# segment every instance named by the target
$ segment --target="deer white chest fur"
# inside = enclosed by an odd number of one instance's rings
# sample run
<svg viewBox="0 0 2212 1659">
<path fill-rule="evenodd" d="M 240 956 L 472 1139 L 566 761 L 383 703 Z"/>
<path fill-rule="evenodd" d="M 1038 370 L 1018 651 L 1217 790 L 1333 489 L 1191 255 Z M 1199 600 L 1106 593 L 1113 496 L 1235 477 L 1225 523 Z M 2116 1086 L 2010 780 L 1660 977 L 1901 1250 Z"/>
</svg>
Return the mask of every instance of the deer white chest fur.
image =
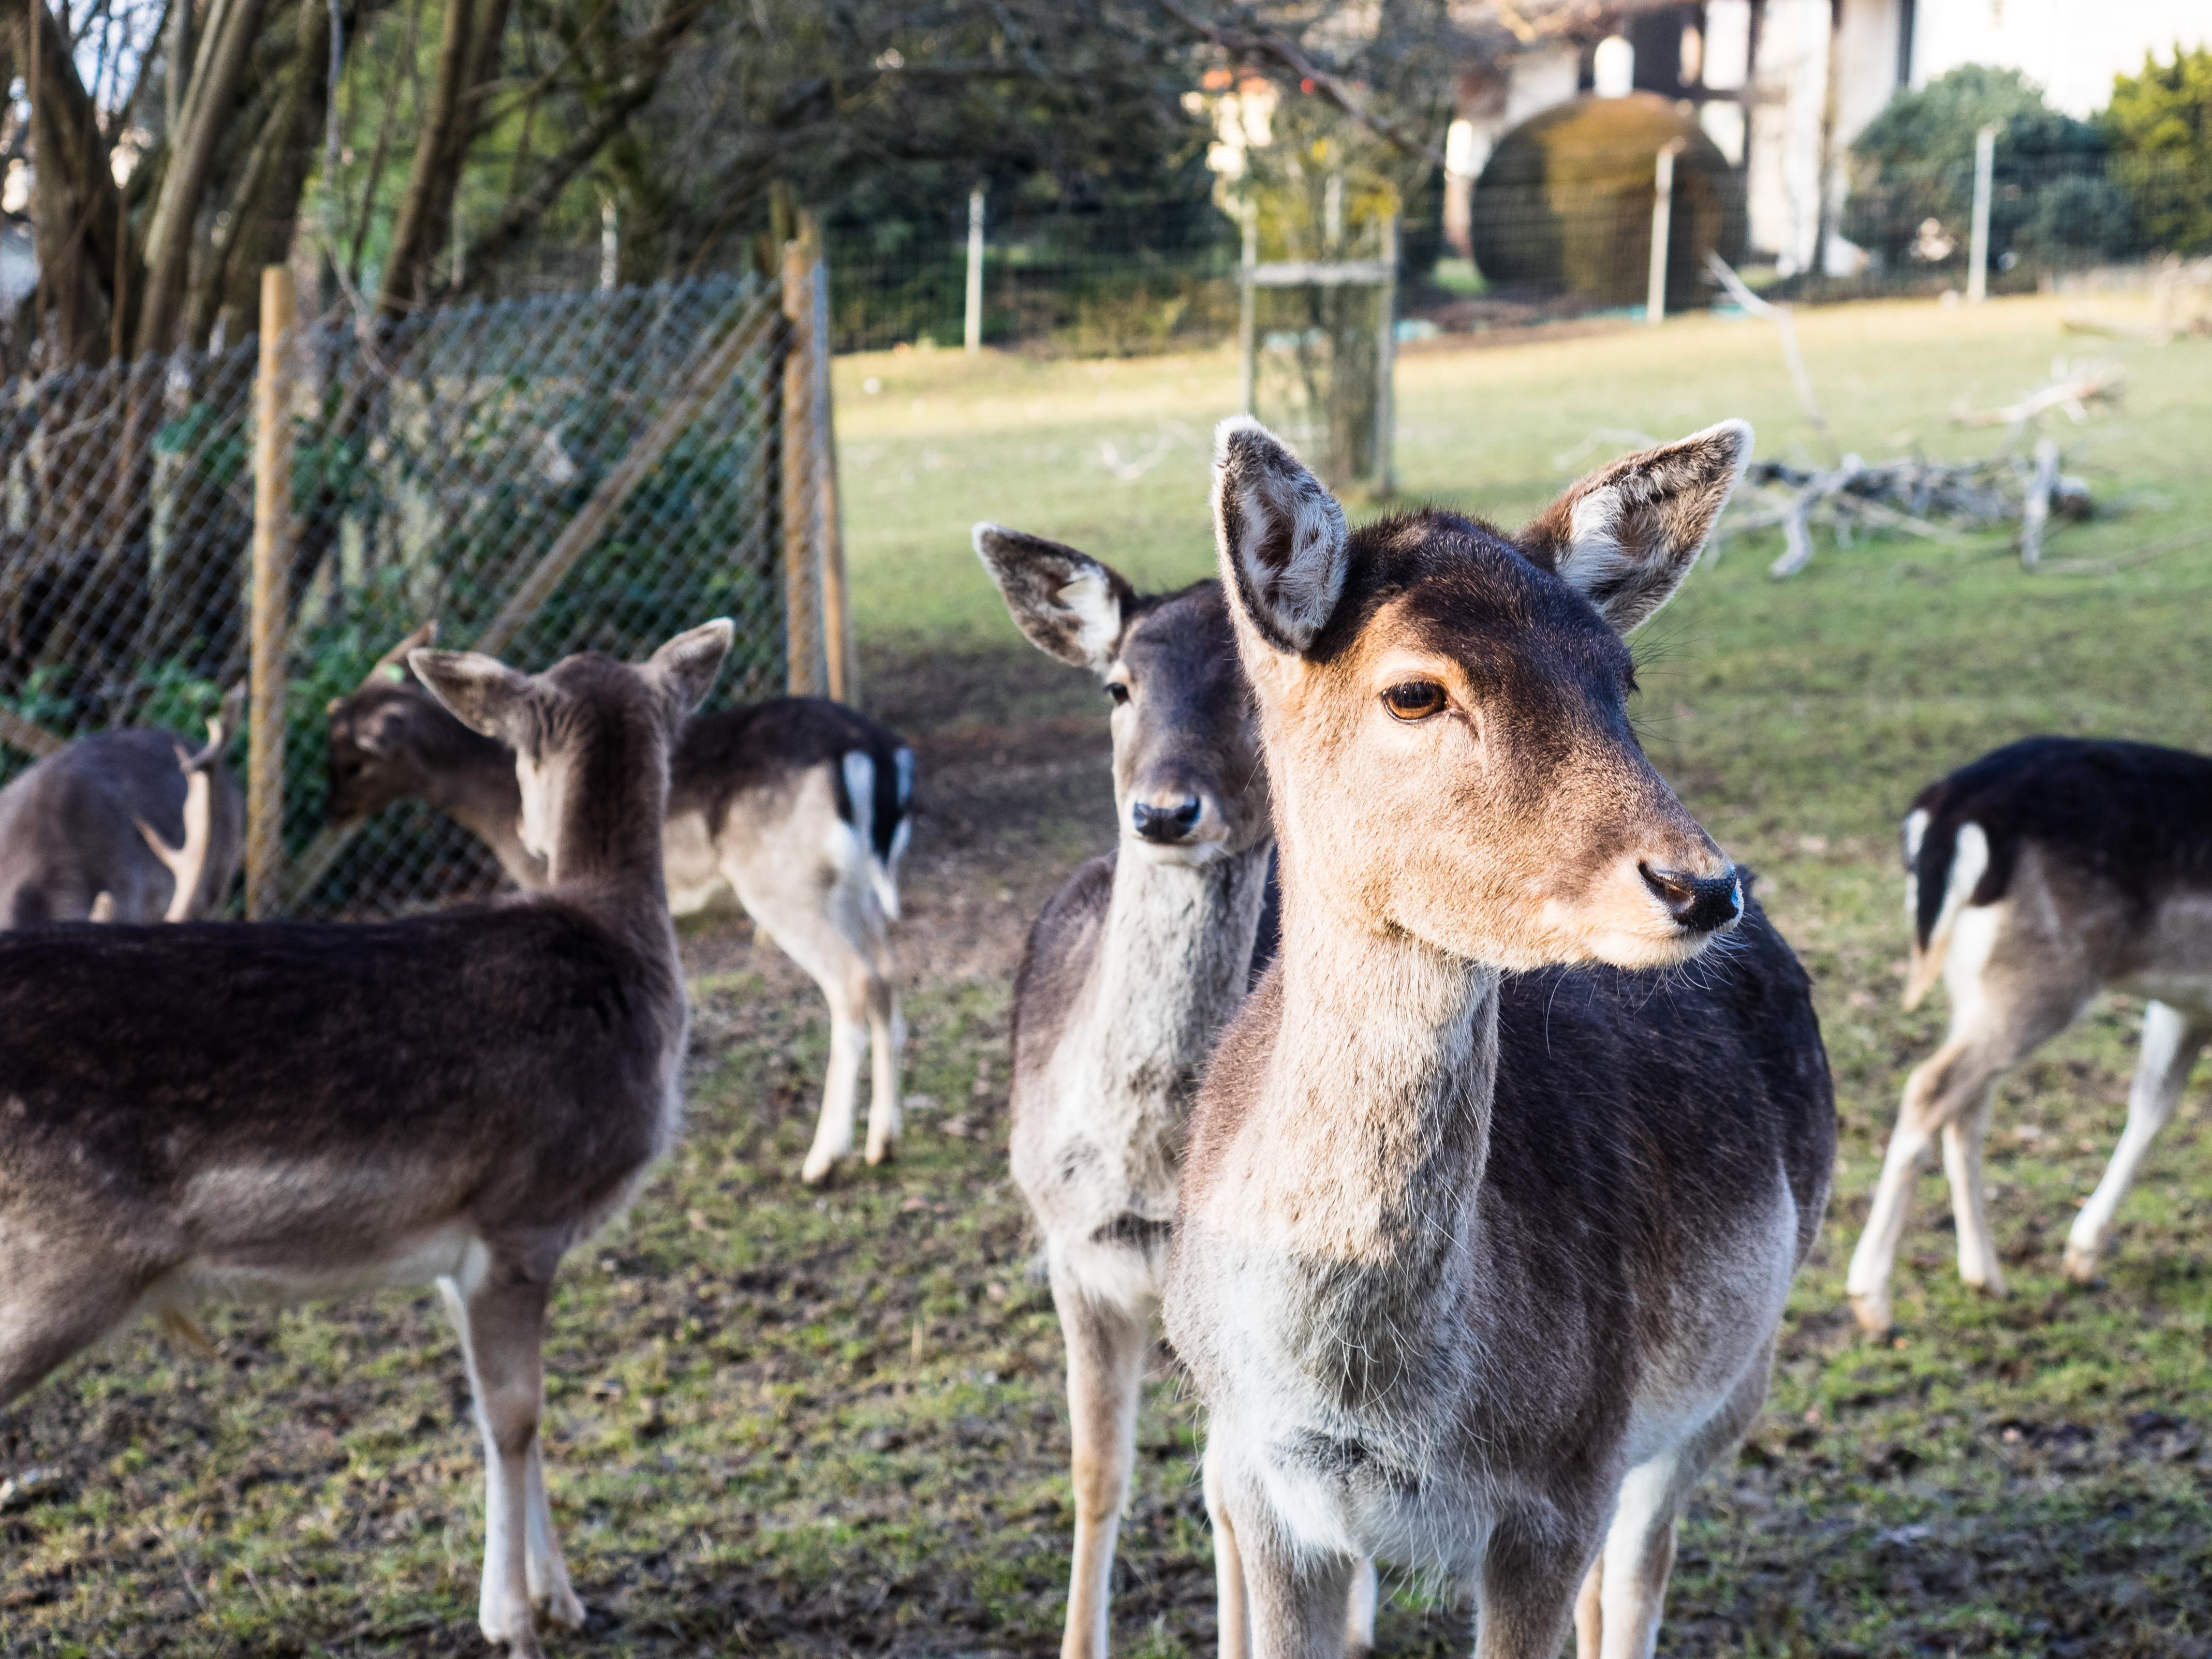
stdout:
<svg viewBox="0 0 2212 1659">
<path fill-rule="evenodd" d="M 1114 855 L 1109 896 L 1079 989 L 1056 1031 L 1040 1034 L 1018 1059 L 1023 1100 L 1011 1144 L 1013 1171 L 1049 1240 L 1090 1295 L 1113 1301 L 1148 1319 L 1157 1299 L 1167 1229 L 1174 1219 L 1188 1105 L 1216 1036 L 1243 996 L 1265 887 L 1269 848 L 1265 843 L 1196 866 L 1163 864 L 1133 848 Z"/>
</svg>

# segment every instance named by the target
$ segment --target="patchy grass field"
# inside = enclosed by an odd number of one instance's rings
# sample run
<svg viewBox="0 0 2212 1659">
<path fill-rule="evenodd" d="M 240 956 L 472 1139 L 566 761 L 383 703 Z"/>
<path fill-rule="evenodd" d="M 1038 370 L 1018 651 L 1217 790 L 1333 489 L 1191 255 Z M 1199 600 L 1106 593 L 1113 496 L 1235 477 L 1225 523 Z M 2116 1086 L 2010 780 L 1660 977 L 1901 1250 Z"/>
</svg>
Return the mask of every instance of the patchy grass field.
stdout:
<svg viewBox="0 0 2212 1659">
<path fill-rule="evenodd" d="M 592 1627 L 554 1648 L 568 1654 L 1048 1654 L 1056 1649 L 1068 1520 L 1058 1335 L 1003 1159 L 1007 984 L 1027 917 L 1075 860 L 1109 839 L 1103 702 L 1091 685 L 1019 645 L 966 549 L 967 525 L 989 516 L 1085 545 L 1152 584 L 1206 572 L 1206 435 L 1234 393 L 1226 356 L 1094 365 L 913 355 L 840 362 L 842 431 L 868 702 L 921 740 L 926 805 L 908 885 L 909 1136 L 898 1164 L 812 1194 L 793 1179 L 810 1128 L 827 1024 L 811 985 L 735 923 L 690 935 L 698 1010 L 689 1137 L 628 1218 L 575 1256 L 553 1313 L 549 1450 L 556 1508 Z M 2118 1132 L 2139 1011 L 2112 1001 L 2001 1085 L 1990 1176 L 2012 1298 L 1983 1301 L 1957 1285 L 1936 1179 L 1899 1264 L 1899 1335 L 1877 1346 L 1852 1334 L 1840 1280 L 1905 1069 L 1935 1042 L 1942 1010 L 1896 1011 L 1903 945 L 1893 819 L 1920 782 L 2027 731 L 2096 732 L 2212 745 L 2212 343 L 2127 349 L 2124 407 L 2061 441 L 2116 512 L 2051 547 L 2078 573 L 2025 577 L 2001 545 L 1863 544 L 1772 584 L 1765 544 L 1732 545 L 1641 642 L 1646 744 L 1697 812 L 1745 860 L 1815 977 L 1844 1120 L 1837 1194 L 1820 1255 L 1799 1285 L 1768 1414 L 1687 1524 L 1662 1650 L 1675 1655 L 2212 1654 L 2212 1155 L 2202 1075 L 2124 1212 L 2105 1284 L 2075 1291 L 2057 1276 L 2058 1243 Z M 143 1330 L 0 1414 L 0 1473 L 52 1472 L 33 1500 L 0 1514 L 0 1654 L 463 1655 L 482 1650 L 473 1624 L 482 1483 L 456 1353 L 430 1297 L 392 1295 L 325 1309 L 216 1315 L 217 1359 L 173 1353 Z M 1807 438 L 1764 327 L 1698 318 L 1653 332 L 1408 356 L 1401 383 L 1405 489 L 1514 520 L 1613 447 L 1597 429 L 1668 435 L 1744 412 L 1775 454 Z M 1986 407 L 2039 382 L 2068 342 L 2048 301 L 1959 310 L 1871 305 L 1808 315 L 1806 353 L 1843 442 L 1865 454 L 1977 453 L 1994 440 L 1948 424 L 1955 399 Z M 1197 1414 L 1161 1355 L 1119 1581 L 1117 1645 L 1156 1659 L 1209 1649 L 1211 1555 L 1194 1474 Z M 1465 1616 L 1433 1586 L 1401 1585 L 1381 1624 L 1389 1655 L 1463 1651 Z"/>
</svg>

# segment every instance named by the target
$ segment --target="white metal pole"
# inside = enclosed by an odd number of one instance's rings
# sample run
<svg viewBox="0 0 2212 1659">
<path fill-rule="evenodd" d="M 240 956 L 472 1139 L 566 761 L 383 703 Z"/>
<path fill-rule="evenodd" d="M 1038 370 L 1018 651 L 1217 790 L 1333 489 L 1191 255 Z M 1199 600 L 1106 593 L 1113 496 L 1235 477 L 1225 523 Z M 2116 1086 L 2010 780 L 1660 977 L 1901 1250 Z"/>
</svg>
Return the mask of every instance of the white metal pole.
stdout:
<svg viewBox="0 0 2212 1659">
<path fill-rule="evenodd" d="M 1248 416 L 1255 415 L 1256 377 L 1256 297 L 1255 274 L 1258 262 L 1257 247 L 1256 206 L 1247 204 L 1243 216 L 1241 261 L 1239 273 L 1240 295 L 1238 343 L 1239 360 L 1239 412 Z"/>
<path fill-rule="evenodd" d="M 1656 155 L 1646 307 L 1646 324 L 1656 325 L 1664 319 L 1669 243 L 1671 235 L 1671 204 L 1676 156 L 1684 145 L 1678 138 L 1661 149 Z"/>
<path fill-rule="evenodd" d="M 972 355 L 981 350 L 982 333 L 985 190 L 980 183 L 972 189 L 969 199 L 963 344 L 966 352 Z"/>
<path fill-rule="evenodd" d="M 1977 134 L 1974 192 L 1972 207 L 1967 292 L 1968 302 L 1979 303 L 1986 299 L 1994 148 L 1998 128 L 1993 125 L 1983 126 Z"/>
<path fill-rule="evenodd" d="M 1396 280 L 1399 232 L 1398 218 L 1395 211 L 1382 222 L 1382 260 L 1388 274 L 1377 295 L 1376 377 L 1374 486 L 1378 494 L 1388 495 L 1395 491 L 1395 375 Z"/>
</svg>

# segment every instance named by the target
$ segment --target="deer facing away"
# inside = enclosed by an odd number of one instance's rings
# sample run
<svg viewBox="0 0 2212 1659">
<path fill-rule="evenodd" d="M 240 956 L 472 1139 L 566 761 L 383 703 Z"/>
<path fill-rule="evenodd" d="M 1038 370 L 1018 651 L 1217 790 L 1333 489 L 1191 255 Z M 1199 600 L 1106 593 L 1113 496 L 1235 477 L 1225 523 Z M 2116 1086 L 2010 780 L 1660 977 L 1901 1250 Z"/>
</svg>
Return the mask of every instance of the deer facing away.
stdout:
<svg viewBox="0 0 2212 1659">
<path fill-rule="evenodd" d="M 221 760 L 227 729 L 234 726 L 240 692 L 234 690 L 210 726 L 210 742 L 195 752 L 168 731 L 131 728 L 80 739 L 39 762 L 0 791 L 0 927 L 88 920 L 144 922 L 210 915 L 222 907 L 243 852 L 244 802 L 239 786 Z"/>
<path fill-rule="evenodd" d="M 868 1060 L 872 1086 L 866 1158 L 873 1164 L 890 1154 L 900 1133 L 899 1061 L 905 1038 L 887 926 L 899 915 L 897 867 L 910 838 L 915 753 L 883 726 L 842 705 L 818 698 L 787 698 L 696 715 L 684 728 L 672 755 L 665 850 L 671 908 L 683 916 L 733 895 L 757 925 L 819 984 L 831 1008 L 830 1057 L 817 1129 L 802 1174 L 817 1182 L 853 1147 L 860 1065 Z M 484 841 L 515 885 L 530 891 L 545 885 L 545 869 L 518 836 L 519 794 L 512 755 L 502 743 L 470 730 L 401 672 L 397 657 L 435 632 L 428 624 L 378 664 L 356 693 L 329 704 L 330 821 L 351 822 L 403 799 L 422 799 Z"/>
<path fill-rule="evenodd" d="M 1190 1097 L 1219 1028 L 1245 994 L 1273 842 L 1250 698 L 1237 665 L 1220 585 L 1209 580 L 1172 595 L 1142 597 L 1105 564 L 1060 544 L 987 523 L 975 528 L 975 547 L 1024 635 L 1049 656 L 1098 676 L 1110 697 L 1117 848 L 1082 865 L 1040 912 L 1030 935 L 1014 993 L 1011 1159 L 1014 1175 L 1041 1231 L 1067 1355 L 1076 1528 L 1063 1649 L 1064 1659 L 1103 1659 L 1109 1646 L 1109 1587 L 1119 1520 L 1128 1494 L 1140 1387 L 1175 1211 L 1181 1148 Z M 1354 1612 L 1359 1646 L 1371 1643 L 1371 1598 Z"/>
<path fill-rule="evenodd" d="M 546 890 L 380 924 L 239 923 L 25 931 L 0 936 L 0 1407 L 141 1310 L 179 1310 L 210 1292 L 293 1301 L 379 1285 L 437 1283 L 458 1326 L 487 1460 L 487 1536 L 478 1618 L 487 1639 L 538 1655 L 532 1607 L 571 1626 L 583 1618 L 555 1542 L 538 1437 L 546 1305 L 561 1256 L 625 1203 L 677 1130 L 689 1008 L 662 878 L 660 821 L 675 732 L 712 685 L 733 632 L 720 621 L 675 638 L 638 669 L 586 654 L 530 678 L 474 653 L 416 653 L 414 672 L 469 724 L 517 751 L 524 841 L 549 861 Z"/>
<path fill-rule="evenodd" d="M 2212 759 L 2185 751 L 2117 741 L 2036 736 L 1998 750 L 1929 786 L 1913 800 L 1903 823 L 1907 909 L 1914 929 L 1905 1006 L 1912 1008 L 1940 977 L 1950 994 L 1951 1026 L 1941 1048 L 1909 1075 L 1867 1222 L 1848 1269 L 1847 1290 L 1860 1325 L 1878 1332 L 1891 1324 L 1890 1278 L 1917 1179 L 1939 1138 L 1956 1222 L 1959 1271 L 1966 1284 L 2001 1295 L 2005 1285 L 1986 1214 L 1983 1156 L 1996 1079 L 2076 1019 L 2097 994 L 2107 987 L 2147 998 L 2142 1044 L 2123 1134 L 2103 1179 L 2071 1224 L 2063 1270 L 2079 1283 L 2092 1280 L 2112 1220 L 2157 1134 L 2174 1110 L 2196 1056 L 2212 1035 Z"/>
<path fill-rule="evenodd" d="M 1281 887 L 1281 953 L 1225 1030 L 1194 1107 L 1165 1291 L 1166 1326 L 1209 1411 L 1205 1481 L 1223 1579 L 1261 1659 L 1337 1652 L 1358 1559 L 1375 1553 L 1472 1585 L 1484 1659 L 1551 1659 L 1571 1621 L 1583 1659 L 1625 1659 L 1653 1652 L 1679 1512 L 1696 1480 L 1741 1436 L 1763 1400 L 1789 1283 L 1818 1234 L 1833 1154 L 1833 1099 L 1807 979 L 1729 862 L 1648 763 L 1627 720 L 1633 664 L 1621 641 L 1683 580 L 1748 455 L 1749 428 L 1733 422 L 1622 460 L 1587 477 L 1514 540 L 1448 512 L 1422 512 L 1347 532 L 1338 503 L 1264 428 L 1237 419 L 1218 435 L 1215 528 L 1239 652 L 1255 690 L 1273 805 Z"/>
</svg>

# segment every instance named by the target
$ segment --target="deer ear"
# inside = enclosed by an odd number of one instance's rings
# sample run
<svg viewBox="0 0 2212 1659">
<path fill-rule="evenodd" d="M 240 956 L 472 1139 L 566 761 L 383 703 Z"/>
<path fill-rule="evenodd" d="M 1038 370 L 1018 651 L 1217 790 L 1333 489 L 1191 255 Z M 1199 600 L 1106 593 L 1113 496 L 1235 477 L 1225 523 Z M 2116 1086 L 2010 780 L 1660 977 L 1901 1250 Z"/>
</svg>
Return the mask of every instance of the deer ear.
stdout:
<svg viewBox="0 0 2212 1659">
<path fill-rule="evenodd" d="M 1218 555 L 1224 587 L 1233 597 L 1233 606 L 1269 646 L 1280 652 L 1304 653 L 1334 613 L 1342 593 L 1348 555 L 1348 533 L 1341 507 L 1320 481 L 1262 426 L 1248 417 L 1225 419 L 1216 429 L 1213 504 Z"/>
<path fill-rule="evenodd" d="M 407 654 L 406 662 L 420 683 L 465 725 L 481 734 L 513 744 L 511 733 L 515 719 L 537 691 L 530 678 L 490 657 L 479 653 L 416 649 Z"/>
<path fill-rule="evenodd" d="M 1680 441 L 1627 457 L 1580 480 L 1526 528 L 1517 540 L 1522 553 L 1582 592 L 1618 633 L 1627 635 L 1663 606 L 1687 576 L 1751 456 L 1753 434 L 1747 422 L 1727 421 Z"/>
<path fill-rule="evenodd" d="M 661 687 L 678 720 L 686 718 L 707 699 L 734 640 L 734 623 L 729 618 L 718 618 L 672 638 L 656 651 L 642 670 Z"/>
<path fill-rule="evenodd" d="M 972 534 L 974 549 L 999 590 L 1014 622 L 1031 643 L 1056 659 L 1103 676 L 1110 668 L 1135 593 L 1130 585 L 1109 566 L 1070 547 L 988 522 L 975 524 Z"/>
</svg>

